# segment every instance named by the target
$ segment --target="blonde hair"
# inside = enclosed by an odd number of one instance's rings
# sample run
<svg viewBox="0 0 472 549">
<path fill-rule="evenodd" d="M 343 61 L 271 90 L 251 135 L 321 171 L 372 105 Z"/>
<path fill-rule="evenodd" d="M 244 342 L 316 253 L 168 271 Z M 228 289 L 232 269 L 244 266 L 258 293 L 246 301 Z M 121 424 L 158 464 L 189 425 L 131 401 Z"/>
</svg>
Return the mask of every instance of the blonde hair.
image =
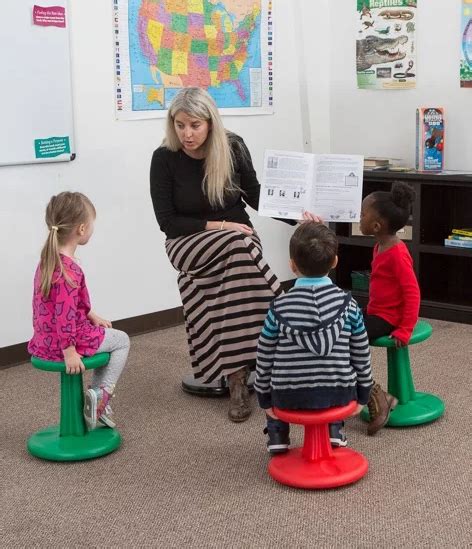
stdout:
<svg viewBox="0 0 472 549">
<path fill-rule="evenodd" d="M 59 247 L 67 242 L 71 234 L 80 224 L 88 222 L 91 216 L 96 216 L 95 208 L 90 200 L 84 194 L 77 192 L 63 192 L 50 199 L 46 209 L 45 221 L 49 230 L 49 234 L 41 252 L 40 267 L 40 284 L 41 292 L 44 297 L 48 297 L 53 283 L 53 276 L 56 269 L 59 268 L 61 276 L 63 275 L 69 285 L 75 286 L 72 280 L 65 270 L 59 252 Z"/>
<path fill-rule="evenodd" d="M 209 122 L 209 133 L 204 144 L 205 160 L 205 174 L 202 184 L 204 193 L 213 207 L 224 206 L 224 197 L 226 192 L 233 192 L 240 189 L 233 183 L 234 165 L 233 153 L 229 140 L 231 136 L 224 127 L 216 105 L 209 93 L 200 88 L 191 87 L 183 89 L 174 97 L 168 111 L 166 129 L 166 136 L 163 144 L 173 152 L 180 150 L 182 146 L 176 132 L 174 123 L 175 117 L 179 112 L 183 112 L 189 116 Z"/>
</svg>

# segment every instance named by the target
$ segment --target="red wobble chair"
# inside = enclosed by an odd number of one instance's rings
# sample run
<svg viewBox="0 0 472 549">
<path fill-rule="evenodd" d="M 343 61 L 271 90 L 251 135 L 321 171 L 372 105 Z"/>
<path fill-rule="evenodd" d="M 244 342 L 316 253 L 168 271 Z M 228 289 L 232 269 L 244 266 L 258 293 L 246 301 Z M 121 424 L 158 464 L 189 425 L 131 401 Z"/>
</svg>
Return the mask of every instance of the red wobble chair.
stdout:
<svg viewBox="0 0 472 549">
<path fill-rule="evenodd" d="M 288 423 L 304 425 L 305 432 L 303 448 L 290 449 L 287 453 L 275 456 L 271 459 L 268 469 L 271 477 L 283 484 L 298 488 L 313 489 L 324 489 L 333 488 L 356 482 L 366 474 L 368 469 L 368 461 L 362 454 L 349 448 L 331 448 L 328 424 L 334 422 L 340 421 L 350 416 L 356 410 L 357 401 L 351 401 L 348 405 L 320 410 L 285 410 L 274 408 L 275 413 L 279 419 Z"/>
</svg>

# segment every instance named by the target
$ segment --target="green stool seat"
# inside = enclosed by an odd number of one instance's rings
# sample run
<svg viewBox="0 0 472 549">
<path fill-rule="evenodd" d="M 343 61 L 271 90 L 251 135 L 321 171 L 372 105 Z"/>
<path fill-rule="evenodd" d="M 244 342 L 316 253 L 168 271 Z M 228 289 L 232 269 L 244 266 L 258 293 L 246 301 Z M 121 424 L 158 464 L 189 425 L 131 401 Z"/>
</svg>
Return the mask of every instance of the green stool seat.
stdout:
<svg viewBox="0 0 472 549">
<path fill-rule="evenodd" d="M 394 339 L 384 335 L 370 343 L 375 347 L 387 347 L 388 375 L 388 392 L 398 398 L 398 404 L 390 415 L 387 425 L 391 427 L 402 427 L 418 425 L 434 421 L 444 414 L 445 406 L 443 401 L 438 397 L 432 394 L 415 391 L 411 370 L 409 354 L 409 346 L 396 348 Z M 414 329 L 409 345 L 419 343 L 429 338 L 432 333 L 432 326 L 424 321 L 419 321 Z M 361 414 L 362 419 L 369 421 L 368 409 L 364 408 Z"/>
<path fill-rule="evenodd" d="M 117 430 L 106 427 L 100 427 L 88 432 L 83 413 L 84 398 L 83 389 L 83 378 L 82 374 L 71 375 L 66 373 L 65 362 L 47 361 L 32 357 L 31 361 L 34 367 L 41 370 L 60 373 L 61 385 L 60 424 L 48 427 L 35 433 L 28 438 L 27 445 L 28 451 L 33 455 L 43 459 L 55 461 L 75 461 L 96 458 L 112 452 L 121 445 L 121 435 Z M 99 353 L 91 357 L 82 357 L 82 362 L 87 370 L 104 366 L 109 363 L 110 353 Z"/>
</svg>

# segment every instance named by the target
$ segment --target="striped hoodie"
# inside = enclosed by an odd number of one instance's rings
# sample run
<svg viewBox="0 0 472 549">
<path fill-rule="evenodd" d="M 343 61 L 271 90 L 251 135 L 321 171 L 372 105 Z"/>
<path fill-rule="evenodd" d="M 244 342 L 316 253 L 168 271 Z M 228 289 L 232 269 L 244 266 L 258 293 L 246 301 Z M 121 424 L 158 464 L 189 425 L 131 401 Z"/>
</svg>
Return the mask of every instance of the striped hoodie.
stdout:
<svg viewBox="0 0 472 549">
<path fill-rule="evenodd" d="M 260 406 L 264 408 L 276 407 L 290 409 L 319 409 L 343 405 L 355 399 L 362 404 L 367 403 L 372 383 L 369 343 L 361 312 L 356 302 L 350 295 L 339 288 L 327 277 L 317 278 L 300 278 L 289 292 L 275 299 L 270 308 L 258 343 L 255 387 Z"/>
</svg>

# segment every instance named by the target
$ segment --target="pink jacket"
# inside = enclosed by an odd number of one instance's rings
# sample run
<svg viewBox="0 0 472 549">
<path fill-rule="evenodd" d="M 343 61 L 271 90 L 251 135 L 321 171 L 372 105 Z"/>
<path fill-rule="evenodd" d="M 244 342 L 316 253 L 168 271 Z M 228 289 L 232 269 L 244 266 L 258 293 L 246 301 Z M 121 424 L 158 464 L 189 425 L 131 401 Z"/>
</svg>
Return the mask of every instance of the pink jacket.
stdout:
<svg viewBox="0 0 472 549">
<path fill-rule="evenodd" d="M 62 350 L 73 345 L 81 356 L 91 356 L 95 354 L 103 341 L 105 333 L 104 327 L 93 326 L 87 317 L 91 309 L 89 294 L 86 286 L 84 273 L 78 264 L 68 257 L 61 254 L 61 258 L 65 269 L 76 287 L 72 287 L 60 273 L 59 268 L 55 271 L 51 288 L 48 298 L 44 298 L 40 290 L 40 270 L 39 265 L 36 271 L 34 281 L 33 304 L 33 322 L 34 334 L 28 345 L 28 351 L 32 355 L 45 360 L 64 361 Z"/>
</svg>

